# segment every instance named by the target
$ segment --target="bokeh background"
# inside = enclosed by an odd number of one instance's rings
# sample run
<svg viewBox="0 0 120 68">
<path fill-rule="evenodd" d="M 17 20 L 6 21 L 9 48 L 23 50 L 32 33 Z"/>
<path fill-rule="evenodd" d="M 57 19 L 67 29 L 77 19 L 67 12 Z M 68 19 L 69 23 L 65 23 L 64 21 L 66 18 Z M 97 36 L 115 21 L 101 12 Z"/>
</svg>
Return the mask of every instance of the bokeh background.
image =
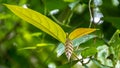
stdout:
<svg viewBox="0 0 120 68">
<path fill-rule="evenodd" d="M 60 66 L 68 62 L 67 59 L 64 54 L 60 57 L 57 57 L 56 52 L 56 48 L 59 43 L 57 40 L 30 24 L 19 18 L 15 15 L 2 4 L 9 4 L 16 5 L 24 7 L 27 7 L 43 14 L 47 16 L 60 25 L 64 30 L 64 31 L 69 33 L 76 28 L 80 27 L 84 27 L 88 28 L 90 23 L 90 14 L 88 6 L 89 0 L 0 0 L 0 68 L 54 68 L 58 66 Z M 94 18 L 95 19 L 91 19 L 91 20 L 93 23 L 91 27 L 100 29 L 101 30 L 96 33 L 97 34 L 102 37 L 104 37 L 104 40 L 109 41 L 116 29 L 120 29 L 120 0 L 92 0 L 91 6 L 92 14 Z"/>
</svg>

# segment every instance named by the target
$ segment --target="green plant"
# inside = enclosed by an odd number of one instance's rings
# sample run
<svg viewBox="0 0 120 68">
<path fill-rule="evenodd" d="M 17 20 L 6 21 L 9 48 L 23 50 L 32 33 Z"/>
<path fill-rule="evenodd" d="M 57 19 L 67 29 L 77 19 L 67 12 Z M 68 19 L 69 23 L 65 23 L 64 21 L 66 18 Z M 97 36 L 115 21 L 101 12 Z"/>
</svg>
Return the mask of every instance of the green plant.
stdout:
<svg viewBox="0 0 120 68">
<path fill-rule="evenodd" d="M 67 38 L 66 35 L 62 28 L 54 22 L 45 16 L 37 12 L 27 8 L 23 8 L 18 6 L 5 4 L 5 6 L 7 6 L 11 11 L 24 20 L 30 23 L 40 29 L 47 33 L 61 42 L 65 45 L 66 49 L 66 55 L 68 59 L 69 60 L 71 56 L 73 50 L 72 45 L 73 47 L 72 42 L 69 42 L 72 40 L 76 38 L 78 38 L 82 36 L 90 33 L 96 30 L 97 29 L 85 28 L 80 28 L 76 29 L 72 32 L 70 34 Z"/>
<path fill-rule="evenodd" d="M 28 8 L 25 8 L 14 5 L 11 5 L 5 4 L 11 11 L 19 17 L 38 28 L 39 29 L 45 32 L 51 36 L 56 39 L 61 43 L 59 44 L 58 45 L 56 50 L 58 58 L 60 56 L 62 56 L 63 58 L 64 54 L 62 53 L 65 53 L 69 61 L 71 61 L 66 64 L 64 63 L 66 59 L 61 60 L 61 57 L 56 59 L 56 57 L 54 60 L 56 61 L 56 66 L 58 61 L 59 60 L 61 61 L 60 65 L 63 64 L 62 66 L 57 66 L 59 68 L 69 68 L 78 62 L 82 63 L 82 67 L 83 66 L 87 68 L 89 67 L 89 63 L 93 62 L 92 65 L 93 63 L 95 67 L 106 68 L 112 68 L 110 67 L 117 68 L 118 65 L 119 67 L 120 54 L 119 56 L 120 49 L 119 51 L 120 45 L 120 34 L 119 21 L 120 21 L 118 16 L 119 11 L 114 14 L 111 15 L 118 15 L 117 16 L 118 17 L 112 16 L 110 18 L 111 12 L 117 11 L 120 9 L 114 10 L 110 10 L 113 9 L 117 9 L 112 6 L 110 8 L 109 5 L 107 1 L 103 1 L 103 5 L 102 6 L 99 10 L 106 16 L 101 19 L 106 23 L 104 23 L 100 26 L 97 25 L 94 21 L 90 21 L 90 23 L 88 23 L 88 15 L 89 17 L 88 13 L 90 13 L 90 18 L 94 20 L 94 15 L 95 11 L 91 11 L 93 10 L 97 7 L 99 7 L 93 4 L 92 0 L 86 1 L 80 0 L 78 3 L 77 1 L 73 0 L 65 0 L 63 1 L 76 4 L 71 10 L 67 9 L 64 9 L 64 12 L 59 15 L 58 13 L 59 20 L 55 19 L 54 15 L 51 15 L 51 17 L 57 22 L 54 22 L 49 18 L 45 16 L 48 13 L 46 12 L 51 10 L 51 8 L 45 8 L 51 5 L 48 0 L 48 2 L 41 1 L 44 2 L 44 15 L 41 13 L 39 13 Z M 75 11 L 75 9 L 79 10 L 77 6 L 79 6 L 79 5 L 83 7 L 83 3 L 85 6 L 88 5 L 89 11 L 87 9 L 85 13 L 83 13 L 79 16 L 76 17 L 82 17 L 80 18 L 76 18 L 79 19 L 80 25 L 83 22 L 87 22 L 82 24 L 82 27 L 87 26 L 92 27 L 97 28 L 97 26 L 100 30 L 98 32 L 92 33 L 97 29 L 87 28 L 78 28 L 78 26 L 71 26 L 72 29 L 75 29 L 72 31 L 68 29 L 64 31 L 62 26 L 68 27 L 70 27 L 69 25 L 74 21 L 75 22 L 76 22 L 76 20 L 74 15 L 78 15 L 80 14 L 73 14 Z M 36 51 L 38 51 L 37 48 L 38 46 L 42 48 L 45 48 L 40 46 L 48 46 L 52 44 L 41 43 L 41 41 L 39 45 L 38 43 L 37 46 L 29 47 L 22 48 L 21 52 L 23 52 L 25 48 L 26 49 L 36 49 Z M 22 34 L 28 34 L 24 37 L 28 37 L 30 40 L 33 35 L 31 36 L 28 31 L 21 30 L 23 31 L 20 32 L 26 32 Z M 39 65 L 46 67 L 48 59 L 47 58 L 42 65 Z M 6 18 L 5 19 L 10 17 L 10 15 L 6 15 L 6 17 L 3 15 L 1 15 L 5 17 L 0 17 L 2 19 Z M 3 42 L 5 40 L 11 32 L 7 32 L 9 33 L 6 36 L 5 34 L 5 39 L 2 35 L 3 38 Z M 46 52 L 51 53 L 45 49 L 44 53 L 41 51 L 40 55 L 41 54 L 44 54 Z M 85 60 L 86 58 L 90 59 L 86 62 L 84 62 L 84 58 Z M 52 60 L 54 59 L 52 58 L 50 58 L 51 54 L 49 54 L 48 58 L 49 58 Z M 24 44 L 21 44 L 21 39 L 20 41 L 18 37 L 18 41 L 19 41 L 22 46 Z M 41 33 L 38 33 L 40 34 L 36 34 L 37 38 Z M 66 13 L 66 10 L 68 10 L 68 14 L 63 14 Z M 20 20 L 18 24 L 22 24 Z M 45 40 L 45 41 L 49 38 L 44 38 Z M 103 25 L 107 25 L 107 28 Z M 29 41 L 31 42 L 35 42 L 36 40 L 34 41 Z M 79 56 L 82 56 L 82 58 L 79 58 Z M 79 23 L 74 23 L 77 25 Z M 0 40 L 0 45 L 1 43 L 1 38 Z M 54 48 L 52 52 L 56 49 Z M 16 29 L 16 27 L 12 29 Z M 116 31 L 115 33 L 112 31 Z M 53 0 L 56 2 L 58 1 Z M 84 6 L 84 9 L 86 8 Z M 70 17 L 74 16 L 73 17 L 73 18 Z M 44 37 L 43 35 L 42 39 Z M 51 39 L 50 42 L 52 42 Z M 105 12 L 108 11 L 110 12 Z M 109 23 L 110 25 L 107 24 Z M 64 33 L 67 32 L 69 33 Z M 75 1 L 75 3 L 73 2 Z M 74 18 L 75 20 L 73 20 Z M 60 24 L 61 26 L 59 26 Z M 112 39 L 111 37 L 112 35 Z M 0 49 L 2 49 L 1 47 Z M 13 49 L 12 47 L 11 49 Z M 103 11 L 104 10 L 106 11 Z M 85 15 L 82 15 L 83 14 Z M 59 24 L 56 24 L 57 23 Z M 107 31 L 108 30 L 110 31 Z"/>
</svg>

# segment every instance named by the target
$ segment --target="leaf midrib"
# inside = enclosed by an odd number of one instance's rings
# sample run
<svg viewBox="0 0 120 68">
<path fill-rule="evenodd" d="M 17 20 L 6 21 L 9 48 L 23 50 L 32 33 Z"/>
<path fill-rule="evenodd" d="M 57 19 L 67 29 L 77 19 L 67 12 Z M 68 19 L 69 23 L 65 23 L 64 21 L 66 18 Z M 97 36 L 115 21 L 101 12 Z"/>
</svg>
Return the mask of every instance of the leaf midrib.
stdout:
<svg viewBox="0 0 120 68">
<path fill-rule="evenodd" d="M 20 10 L 15 9 L 18 13 L 22 14 L 29 19 L 33 20 L 33 21 L 38 23 L 40 25 L 47 30 L 57 38 L 55 39 L 57 39 L 62 42 L 59 38 L 60 37 L 58 37 L 48 29 L 46 27 L 42 25 L 38 22 L 33 19 L 32 19 L 28 16 L 24 14 L 25 13 L 18 11 Z M 36 13 L 40 14 L 41 13 L 35 12 L 36 15 Z M 45 16 L 42 15 L 44 18 L 45 20 Z M 27 9 L 30 10 L 31 10 L 31 9 Z M 43 31 L 42 28 L 41 30 Z M 58 30 L 57 33 L 58 35 Z M 25 10 L 26 10 L 26 9 L 25 8 Z M 34 10 L 32 10 L 32 11 L 33 11 Z M 40 20 L 41 20 L 41 19 L 40 18 Z M 48 21 L 48 23 L 49 23 L 49 22 Z M 30 24 L 31 24 L 31 23 L 30 22 Z M 56 24 L 56 23 L 55 22 L 55 24 Z M 55 27 L 56 27 L 56 26 L 55 25 Z M 39 29 L 40 29 L 40 28 L 39 27 Z M 44 32 L 45 32 L 45 31 L 44 30 Z M 47 33 L 47 32 L 46 31 L 46 33 Z"/>
</svg>

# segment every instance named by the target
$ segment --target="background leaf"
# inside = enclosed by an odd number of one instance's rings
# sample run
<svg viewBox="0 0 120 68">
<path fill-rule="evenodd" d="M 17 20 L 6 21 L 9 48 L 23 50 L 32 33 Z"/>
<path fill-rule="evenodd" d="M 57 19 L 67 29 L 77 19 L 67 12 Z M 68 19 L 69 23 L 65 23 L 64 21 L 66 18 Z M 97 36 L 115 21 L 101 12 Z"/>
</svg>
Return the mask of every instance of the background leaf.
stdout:
<svg viewBox="0 0 120 68">
<path fill-rule="evenodd" d="M 120 29 L 120 17 L 104 17 L 103 19 L 108 22 L 112 24 L 112 25 L 118 29 Z"/>
<path fill-rule="evenodd" d="M 80 37 L 88 34 L 95 31 L 97 29 L 85 28 L 78 28 L 76 29 L 70 33 L 69 37 L 71 40 L 77 38 L 79 38 Z"/>
<path fill-rule="evenodd" d="M 40 13 L 37 12 L 27 8 L 23 8 L 18 6 L 13 5 L 9 5 L 5 4 L 11 11 L 24 20 L 28 22 L 36 27 L 49 34 L 50 35 L 63 43 L 65 43 L 66 34 L 65 33 L 61 27 L 48 18 Z"/>
<path fill-rule="evenodd" d="M 37 46 L 28 47 L 20 48 L 19 50 L 32 49 L 36 49 L 42 47 L 51 46 L 55 44 L 47 43 L 41 43 L 39 44 L 35 45 Z"/>
<path fill-rule="evenodd" d="M 111 52 L 114 54 L 115 61 L 116 60 L 120 60 L 120 30 L 117 30 L 114 34 L 110 41 L 109 40 L 109 45 L 113 47 L 113 51 L 115 52 Z M 116 62 L 117 62 L 118 61 L 116 61 Z"/>
</svg>

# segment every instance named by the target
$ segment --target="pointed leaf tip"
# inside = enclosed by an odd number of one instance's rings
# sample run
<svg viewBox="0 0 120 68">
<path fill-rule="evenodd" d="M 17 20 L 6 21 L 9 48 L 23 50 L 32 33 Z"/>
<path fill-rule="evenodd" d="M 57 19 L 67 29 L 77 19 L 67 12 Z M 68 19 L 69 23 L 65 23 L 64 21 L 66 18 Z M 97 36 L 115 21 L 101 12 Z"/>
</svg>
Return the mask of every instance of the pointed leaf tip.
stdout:
<svg viewBox="0 0 120 68">
<path fill-rule="evenodd" d="M 70 33 L 69 37 L 71 40 L 77 38 L 81 37 L 90 33 L 94 32 L 96 29 L 88 28 L 78 28 L 76 29 Z"/>
</svg>

